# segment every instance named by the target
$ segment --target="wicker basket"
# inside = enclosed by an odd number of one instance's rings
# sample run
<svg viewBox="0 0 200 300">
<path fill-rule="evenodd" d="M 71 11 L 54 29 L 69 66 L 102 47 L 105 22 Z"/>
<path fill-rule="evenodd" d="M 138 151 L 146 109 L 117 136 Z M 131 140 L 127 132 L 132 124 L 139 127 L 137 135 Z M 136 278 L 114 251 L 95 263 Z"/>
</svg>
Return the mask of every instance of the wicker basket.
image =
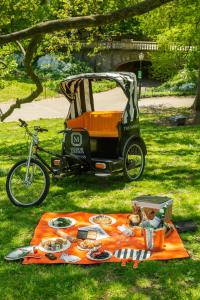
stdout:
<svg viewBox="0 0 200 300">
<path fill-rule="evenodd" d="M 138 208 L 143 208 L 144 211 L 148 219 L 153 219 L 157 211 L 166 205 L 167 205 L 167 208 L 164 221 L 167 223 L 172 220 L 172 210 L 173 200 L 170 198 L 166 196 L 159 196 L 145 195 L 133 199 L 132 201 L 133 213 L 138 213 Z"/>
</svg>

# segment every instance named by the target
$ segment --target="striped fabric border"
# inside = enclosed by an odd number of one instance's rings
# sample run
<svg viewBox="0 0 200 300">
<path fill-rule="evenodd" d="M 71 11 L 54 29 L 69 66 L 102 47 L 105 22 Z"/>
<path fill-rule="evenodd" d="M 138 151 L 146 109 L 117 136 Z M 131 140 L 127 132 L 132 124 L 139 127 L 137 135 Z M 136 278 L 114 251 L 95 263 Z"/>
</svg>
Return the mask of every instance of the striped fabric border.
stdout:
<svg viewBox="0 0 200 300">
<path fill-rule="evenodd" d="M 151 251 L 145 250 L 139 250 L 127 248 L 123 248 L 123 249 L 116 250 L 114 254 L 115 257 L 121 259 L 127 259 L 131 258 L 133 260 L 137 260 L 141 261 L 147 259 L 151 256 Z"/>
</svg>

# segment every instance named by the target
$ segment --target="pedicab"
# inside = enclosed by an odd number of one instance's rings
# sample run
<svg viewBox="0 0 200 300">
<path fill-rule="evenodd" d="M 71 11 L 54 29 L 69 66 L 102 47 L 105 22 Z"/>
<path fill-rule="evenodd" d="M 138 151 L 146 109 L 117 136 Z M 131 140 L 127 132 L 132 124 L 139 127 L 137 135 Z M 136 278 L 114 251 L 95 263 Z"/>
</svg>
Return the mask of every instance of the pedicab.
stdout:
<svg viewBox="0 0 200 300">
<path fill-rule="evenodd" d="M 145 156 L 147 152 L 145 144 L 140 134 L 139 121 L 139 113 L 137 95 L 137 85 L 136 76 L 132 73 L 127 73 L 123 72 L 117 73 L 114 72 L 110 73 L 89 73 L 72 76 L 61 82 L 60 87 L 62 92 L 66 97 L 70 104 L 69 110 L 64 125 L 64 129 L 59 132 L 63 134 L 63 140 L 61 149 L 61 153 L 56 154 L 41 147 L 39 141 L 39 133 L 44 132 L 49 130 L 36 125 L 32 133 L 25 121 L 20 120 L 20 126 L 25 128 L 26 132 L 31 138 L 28 157 L 25 159 L 16 163 L 11 169 L 7 177 L 6 187 L 8 196 L 12 203 L 17 206 L 26 207 L 40 204 L 48 194 L 50 183 L 49 173 L 58 178 L 80 174 L 91 174 L 101 177 L 105 177 L 122 172 L 126 180 L 131 181 L 138 180 L 141 176 L 143 172 L 145 164 Z M 95 106 L 92 89 L 92 82 L 96 80 L 110 80 L 115 81 L 125 94 L 127 101 L 124 111 L 96 111 Z M 45 152 L 51 155 L 51 164 L 46 161 L 40 154 L 40 152 Z"/>
</svg>

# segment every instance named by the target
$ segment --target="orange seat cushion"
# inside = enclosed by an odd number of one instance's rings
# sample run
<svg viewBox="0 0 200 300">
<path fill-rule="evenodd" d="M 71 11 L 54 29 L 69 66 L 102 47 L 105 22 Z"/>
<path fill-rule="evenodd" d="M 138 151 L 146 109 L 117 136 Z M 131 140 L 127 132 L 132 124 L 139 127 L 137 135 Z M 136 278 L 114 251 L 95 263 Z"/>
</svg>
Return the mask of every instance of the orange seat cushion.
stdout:
<svg viewBox="0 0 200 300">
<path fill-rule="evenodd" d="M 118 137 L 118 130 L 117 126 L 120 121 L 121 121 L 122 117 L 122 112 L 116 111 L 99 111 L 97 112 L 86 112 L 84 113 L 80 116 L 74 119 L 68 120 L 67 123 L 67 127 L 70 128 L 75 128 L 79 127 L 87 129 L 91 137 Z"/>
</svg>

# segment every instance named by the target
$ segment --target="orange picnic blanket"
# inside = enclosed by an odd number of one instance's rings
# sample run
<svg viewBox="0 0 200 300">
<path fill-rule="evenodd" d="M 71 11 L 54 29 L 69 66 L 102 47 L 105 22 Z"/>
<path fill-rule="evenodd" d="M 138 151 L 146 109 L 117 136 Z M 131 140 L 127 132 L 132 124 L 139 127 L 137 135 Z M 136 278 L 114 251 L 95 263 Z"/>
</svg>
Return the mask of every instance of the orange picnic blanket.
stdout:
<svg viewBox="0 0 200 300">
<path fill-rule="evenodd" d="M 75 219 L 76 223 L 72 226 L 68 228 L 62 229 L 66 233 L 76 237 L 78 228 L 92 225 L 89 219 L 96 214 L 81 212 L 73 212 L 71 213 L 44 213 L 41 218 L 35 230 L 33 238 L 30 244 L 33 245 L 39 245 L 43 239 L 59 237 L 55 234 L 55 229 L 49 226 L 48 223 L 52 218 L 63 217 L 69 217 Z M 101 240 L 103 248 L 109 251 L 113 254 L 118 250 L 123 249 L 144 249 L 144 237 L 129 237 L 124 235 L 119 231 L 118 226 L 122 225 L 127 223 L 128 214 L 105 214 L 117 220 L 113 225 L 100 225 L 107 234 L 109 236 Z M 71 245 L 68 249 L 62 252 L 55 252 L 57 260 L 50 260 L 45 256 L 45 252 L 38 250 L 38 252 L 30 257 L 24 258 L 23 264 L 48 264 L 67 263 L 60 256 L 64 253 L 68 255 L 72 255 L 80 258 L 81 259 L 74 264 L 93 264 L 100 263 L 100 261 L 93 261 L 87 258 L 87 251 L 81 250 L 77 247 L 77 242 L 71 243 Z M 188 258 L 189 255 L 184 246 L 179 235 L 175 229 L 165 240 L 164 250 L 157 252 L 152 252 L 148 260 L 164 260 L 182 258 Z M 123 260 L 113 255 L 110 259 L 102 262 L 119 262 Z M 40 259 L 34 257 L 34 255 L 40 257 Z"/>
</svg>

